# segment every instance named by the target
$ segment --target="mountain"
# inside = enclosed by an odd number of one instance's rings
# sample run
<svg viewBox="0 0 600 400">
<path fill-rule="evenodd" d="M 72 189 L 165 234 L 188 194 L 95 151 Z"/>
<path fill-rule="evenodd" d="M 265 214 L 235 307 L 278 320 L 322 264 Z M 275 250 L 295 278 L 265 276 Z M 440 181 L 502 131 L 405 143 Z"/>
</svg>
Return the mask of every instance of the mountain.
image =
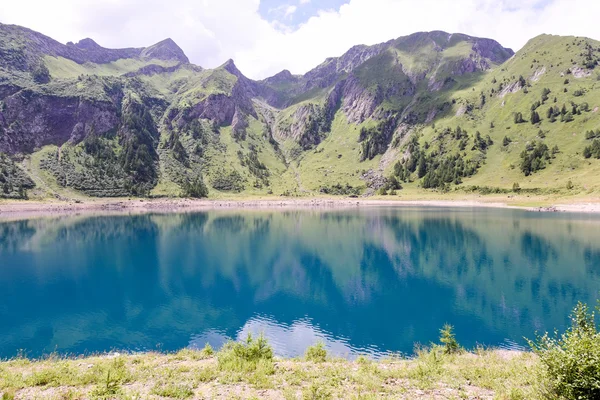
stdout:
<svg viewBox="0 0 600 400">
<path fill-rule="evenodd" d="M 535 38 L 516 54 L 493 40 L 437 31 L 417 33 L 372 46 L 355 46 L 341 56 L 328 59 L 302 76 L 285 71 L 258 82 L 245 77 L 232 60 L 212 70 L 193 65 L 173 40 L 167 39 L 147 48 L 106 49 L 89 39 L 65 45 L 21 26 L 0 25 L 0 197 L 77 198 L 84 196 L 204 196 L 219 197 L 237 193 L 249 195 L 364 195 L 437 191 L 489 192 L 592 193 L 599 190 L 600 154 L 600 131 L 598 77 L 600 43 L 592 39 L 543 35 Z"/>
</svg>

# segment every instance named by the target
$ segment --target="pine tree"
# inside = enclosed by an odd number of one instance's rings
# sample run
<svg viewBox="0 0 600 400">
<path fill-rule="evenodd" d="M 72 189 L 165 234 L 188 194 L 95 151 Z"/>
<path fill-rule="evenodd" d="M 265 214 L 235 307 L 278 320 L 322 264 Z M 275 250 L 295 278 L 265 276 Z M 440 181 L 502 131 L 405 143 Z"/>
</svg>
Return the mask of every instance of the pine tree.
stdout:
<svg viewBox="0 0 600 400">
<path fill-rule="evenodd" d="M 420 178 L 424 177 L 427 173 L 427 167 L 425 157 L 423 154 L 420 158 L 418 166 L 418 177 Z"/>
</svg>

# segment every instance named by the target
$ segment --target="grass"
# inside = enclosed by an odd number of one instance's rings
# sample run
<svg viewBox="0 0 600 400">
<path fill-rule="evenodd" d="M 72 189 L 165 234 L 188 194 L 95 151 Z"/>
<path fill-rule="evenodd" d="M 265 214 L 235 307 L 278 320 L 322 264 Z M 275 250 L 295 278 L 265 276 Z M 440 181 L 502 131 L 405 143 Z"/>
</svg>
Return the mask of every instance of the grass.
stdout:
<svg viewBox="0 0 600 400">
<path fill-rule="evenodd" d="M 102 64 L 87 63 L 83 64 L 79 64 L 71 60 L 60 57 L 44 56 L 44 62 L 49 70 L 52 77 L 59 79 L 74 79 L 82 75 L 115 76 L 123 75 L 128 72 L 134 72 L 147 65 L 155 64 L 165 67 L 176 65 L 178 61 L 166 61 L 155 59 L 150 60 L 136 59 L 122 59 L 108 63 Z"/>
<path fill-rule="evenodd" d="M 72 359 L 53 358 L 41 360 L 14 359 L 0 362 L 0 393 L 3 399 L 18 398 L 145 399 L 230 398 L 314 399 L 447 398 L 532 399 L 541 398 L 537 390 L 538 357 L 533 354 L 479 349 L 473 353 L 447 354 L 439 347 L 419 350 L 414 359 L 388 359 L 376 361 L 363 358 L 353 361 L 334 359 L 309 361 L 301 359 L 281 359 L 264 356 L 248 356 L 254 344 L 238 343 L 226 346 L 223 350 L 209 356 L 206 351 L 184 350 L 174 354 L 149 353 L 114 356 L 96 356 Z"/>
</svg>

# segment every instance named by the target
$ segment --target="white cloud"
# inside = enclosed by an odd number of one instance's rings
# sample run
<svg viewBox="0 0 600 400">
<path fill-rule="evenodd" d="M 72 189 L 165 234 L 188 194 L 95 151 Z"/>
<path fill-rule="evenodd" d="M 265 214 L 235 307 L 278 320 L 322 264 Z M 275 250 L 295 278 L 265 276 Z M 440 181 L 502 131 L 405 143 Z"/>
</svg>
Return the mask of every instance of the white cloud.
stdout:
<svg viewBox="0 0 600 400">
<path fill-rule="evenodd" d="M 284 18 L 290 17 L 296 12 L 297 8 L 297 6 L 293 5 L 289 5 L 291 6 L 287 6 L 287 7 L 284 14 Z"/>
<path fill-rule="evenodd" d="M 168 37 L 173 38 L 184 50 L 193 62 L 206 67 L 217 66 L 232 57 L 244 73 L 253 78 L 265 77 L 286 67 L 295 73 L 302 73 L 322 62 L 326 57 L 339 55 L 355 44 L 373 44 L 418 31 L 441 30 L 494 38 L 505 46 L 518 49 L 530 38 L 542 33 L 567 34 L 595 37 L 600 40 L 596 19 L 600 12 L 600 2 L 584 0 L 455 0 L 451 2 L 434 0 L 351 0 L 336 11 L 322 11 L 294 30 L 290 28 L 282 29 L 281 23 L 269 23 L 258 14 L 259 0 L 107 0 L 55 0 L 51 2 L 43 0 L 23 0 L 3 3 L 0 9 L 0 21 L 22 25 L 44 33 L 62 42 L 75 41 L 84 37 L 92 37 L 102 45 L 109 47 L 146 46 Z M 286 8 L 290 16 L 297 9 Z"/>
<path fill-rule="evenodd" d="M 312 1 L 310 0 L 299 0 L 299 4 L 302 5 L 308 4 Z"/>
</svg>

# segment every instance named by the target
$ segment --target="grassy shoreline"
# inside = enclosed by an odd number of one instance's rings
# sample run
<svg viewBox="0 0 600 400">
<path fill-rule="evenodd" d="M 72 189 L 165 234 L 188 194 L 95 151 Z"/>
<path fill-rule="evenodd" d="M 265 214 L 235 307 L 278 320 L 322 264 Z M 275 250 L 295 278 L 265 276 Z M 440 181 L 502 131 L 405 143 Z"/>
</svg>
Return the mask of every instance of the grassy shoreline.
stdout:
<svg viewBox="0 0 600 400">
<path fill-rule="evenodd" d="M 229 346 L 214 354 L 209 347 L 198 351 L 185 349 L 173 354 L 149 353 L 120 355 L 116 354 L 67 359 L 52 357 L 42 360 L 17 359 L 0 362 L 0 393 L 3 399 L 250 399 L 373 399 L 387 398 L 410 399 L 542 399 L 539 389 L 539 359 L 534 353 L 499 350 L 482 350 L 447 355 L 440 346 L 419 351 L 414 359 L 389 359 L 374 361 L 363 358 L 353 361 L 320 357 L 319 352 L 296 360 L 264 357 L 250 358 L 238 353 Z"/>
</svg>

